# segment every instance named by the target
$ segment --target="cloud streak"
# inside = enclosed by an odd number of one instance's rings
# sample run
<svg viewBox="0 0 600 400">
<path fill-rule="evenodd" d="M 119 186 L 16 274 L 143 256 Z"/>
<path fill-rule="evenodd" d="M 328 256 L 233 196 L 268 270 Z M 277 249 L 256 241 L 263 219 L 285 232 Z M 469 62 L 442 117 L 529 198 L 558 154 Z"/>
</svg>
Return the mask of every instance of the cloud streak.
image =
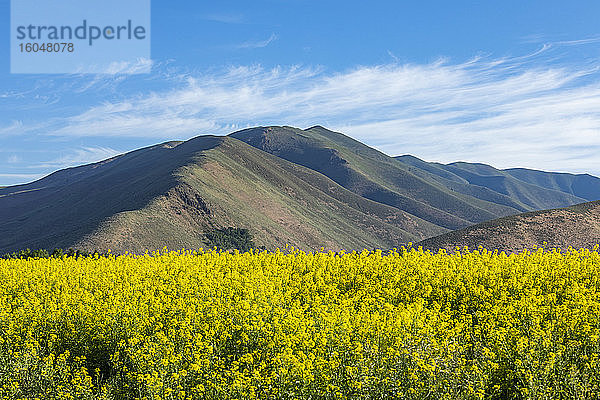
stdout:
<svg viewBox="0 0 600 400">
<path fill-rule="evenodd" d="M 0 126 L 0 137 L 7 136 L 19 135 L 25 133 L 27 130 L 22 121 L 18 120 L 16 120 L 5 126 Z"/>
<path fill-rule="evenodd" d="M 44 174 L 34 174 L 6 173 L 0 173 L 0 178 L 21 179 L 26 179 L 24 180 L 32 181 L 40 178 L 44 176 Z"/>
<path fill-rule="evenodd" d="M 218 22 L 228 24 L 240 24 L 244 22 L 244 16 L 241 14 L 232 14 L 223 13 L 221 14 L 208 14 L 203 16 L 202 19 L 209 21 Z"/>
<path fill-rule="evenodd" d="M 268 69 L 257 66 L 236 67 L 210 74 L 188 74 L 175 88 L 141 94 L 117 101 L 98 104 L 76 115 L 55 120 L 53 128 L 44 132 L 53 136 L 149 137 L 161 140 L 190 137 L 208 133 L 224 134 L 246 126 L 276 124 L 307 126 L 319 124 L 339 130 L 393 155 L 412 153 L 427 160 L 446 162 L 459 160 L 486 162 L 499 167 L 524 167 L 600 174 L 600 162 L 597 156 L 600 140 L 600 64 L 592 62 L 576 65 L 544 62 L 556 56 L 551 52 L 558 46 L 546 45 L 535 52 L 521 57 L 494 59 L 478 57 L 463 63 L 453 63 L 444 59 L 428 64 L 391 64 L 359 67 L 343 72 L 329 72 L 321 68 L 307 67 L 280 67 Z M 0 129 L 0 133 L 26 129 L 21 124 Z M 265 45 L 276 39 L 272 36 Z"/>
<path fill-rule="evenodd" d="M 251 41 L 245 42 L 235 46 L 235 48 L 242 49 L 251 49 L 262 48 L 266 47 L 272 43 L 272 42 L 276 41 L 278 37 L 275 33 L 272 33 L 268 39 L 256 41 Z"/>
<path fill-rule="evenodd" d="M 97 146 L 99 147 L 83 147 L 70 150 L 65 154 L 55 159 L 32 166 L 33 168 L 40 169 L 57 169 L 76 166 L 101 161 L 123 153 L 109 147 Z"/>
</svg>

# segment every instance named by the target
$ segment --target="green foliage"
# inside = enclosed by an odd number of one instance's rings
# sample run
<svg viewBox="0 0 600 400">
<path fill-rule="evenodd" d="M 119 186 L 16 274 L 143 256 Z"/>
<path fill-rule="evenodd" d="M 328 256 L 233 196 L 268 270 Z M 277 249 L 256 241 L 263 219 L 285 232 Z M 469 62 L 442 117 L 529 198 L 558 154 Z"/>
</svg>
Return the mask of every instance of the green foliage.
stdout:
<svg viewBox="0 0 600 400">
<path fill-rule="evenodd" d="M 209 248 L 217 247 L 218 249 L 225 250 L 237 249 L 241 252 L 247 251 L 255 247 L 252 236 L 248 229 L 242 228 L 226 227 L 228 228 L 216 229 L 207 233 L 206 234 L 207 241 Z"/>
<path fill-rule="evenodd" d="M 70 248 L 66 251 L 60 248 L 56 248 L 50 252 L 45 249 L 32 250 L 28 248 L 27 249 L 5 254 L 2 256 L 0 258 L 9 259 L 19 259 L 42 258 L 60 258 L 64 256 L 71 257 L 98 255 L 106 255 L 97 251 L 92 252 L 88 252 L 77 250 Z"/>
</svg>

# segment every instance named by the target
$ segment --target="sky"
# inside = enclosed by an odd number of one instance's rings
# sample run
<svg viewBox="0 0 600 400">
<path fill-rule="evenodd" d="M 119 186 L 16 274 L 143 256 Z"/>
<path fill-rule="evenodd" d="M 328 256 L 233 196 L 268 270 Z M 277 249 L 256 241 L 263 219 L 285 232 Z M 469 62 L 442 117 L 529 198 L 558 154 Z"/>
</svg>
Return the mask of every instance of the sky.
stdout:
<svg viewBox="0 0 600 400">
<path fill-rule="evenodd" d="M 597 0 L 572 2 L 558 1 L 342 1 L 275 0 L 206 2 L 153 0 L 151 4 L 151 58 L 119 65 L 101 74 L 10 74 L 10 0 L 0 0 L 0 54 L 0 114 L 0 186 L 30 182 L 58 169 L 97 161 L 135 149 L 175 139 L 184 140 L 203 134 L 225 134 L 251 126 L 288 125 L 303 128 L 319 125 L 342 132 L 390 155 L 411 154 L 425 160 L 447 163 L 457 161 L 482 162 L 499 168 L 522 167 L 552 171 L 600 175 L 600 4 Z M 150 74 L 131 74 L 150 65 Z"/>
</svg>

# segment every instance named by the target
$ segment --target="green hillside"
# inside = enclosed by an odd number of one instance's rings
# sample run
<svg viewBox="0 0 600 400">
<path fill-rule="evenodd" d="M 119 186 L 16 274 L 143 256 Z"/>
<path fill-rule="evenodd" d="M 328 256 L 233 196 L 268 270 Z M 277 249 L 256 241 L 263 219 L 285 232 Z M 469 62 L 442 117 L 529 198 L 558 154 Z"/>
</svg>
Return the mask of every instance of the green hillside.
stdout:
<svg viewBox="0 0 600 400">
<path fill-rule="evenodd" d="M 441 233 L 442 229 L 400 210 L 365 199 L 341 187 L 323 175 L 260 151 L 236 139 L 225 137 L 203 136 L 181 143 L 169 143 L 135 151 L 103 162 L 60 171 L 34 183 L 0 190 L 0 215 L 7 223 L 0 228 L 0 249 L 5 252 L 26 248 L 75 247 L 85 249 L 139 252 L 161 248 L 196 248 L 206 245 L 205 232 L 218 228 L 232 226 L 250 229 L 256 245 L 272 248 L 289 244 L 308 249 L 317 249 L 323 246 L 330 249 L 387 247 Z"/>
<path fill-rule="evenodd" d="M 456 185 L 466 187 L 477 188 L 477 192 L 470 192 L 473 196 L 509 205 L 521 211 L 527 211 L 554 208 L 577 204 L 592 200 L 600 199 L 600 179 L 587 175 L 579 175 L 547 172 L 523 169 L 500 170 L 488 165 L 483 164 L 459 162 L 449 164 L 429 163 L 412 156 L 398 156 L 397 160 L 403 163 L 428 172 L 436 176 L 436 180 L 443 182 L 449 187 Z"/>
<path fill-rule="evenodd" d="M 482 164 L 457 163 L 449 164 L 429 163 L 412 156 L 391 157 L 342 134 L 317 126 L 307 129 L 272 126 L 246 129 L 226 136 L 199 136 L 184 142 L 172 141 L 134 151 L 96 163 L 62 170 L 29 184 L 0 188 L 0 253 L 29 249 L 75 248 L 88 251 L 139 252 L 167 247 L 171 249 L 206 247 L 218 237 L 221 243 L 229 243 L 223 232 L 241 232 L 257 246 L 271 249 L 289 244 L 309 251 L 323 247 L 331 250 L 396 247 L 410 241 L 415 242 L 496 218 L 544 208 L 557 208 L 596 199 L 600 193 L 600 179 L 587 175 L 556 174 L 522 169 L 501 170 Z"/>
<path fill-rule="evenodd" d="M 600 178 L 595 177 L 588 174 L 555 173 L 519 168 L 502 170 L 506 173 L 519 180 L 542 187 L 549 188 L 573 195 L 589 201 L 600 199 Z"/>
<path fill-rule="evenodd" d="M 269 153 L 320 172 L 355 193 L 375 201 L 399 208 L 434 224 L 449 229 L 456 229 L 501 216 L 518 213 L 521 209 L 509 199 L 494 202 L 494 195 L 490 193 L 489 200 L 473 196 L 449 186 L 431 174 L 416 169 L 344 135 L 319 127 L 315 127 L 304 130 L 288 127 L 249 128 L 230 135 Z"/>
</svg>

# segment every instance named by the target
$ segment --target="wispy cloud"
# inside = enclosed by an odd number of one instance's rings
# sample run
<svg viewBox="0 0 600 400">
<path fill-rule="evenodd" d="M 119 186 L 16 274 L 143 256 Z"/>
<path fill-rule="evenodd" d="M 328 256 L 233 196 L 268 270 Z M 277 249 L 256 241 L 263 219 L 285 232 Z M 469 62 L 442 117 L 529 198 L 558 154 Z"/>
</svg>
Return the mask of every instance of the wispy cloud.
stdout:
<svg viewBox="0 0 600 400">
<path fill-rule="evenodd" d="M 209 21 L 211 21 L 229 24 L 239 24 L 244 22 L 244 16 L 241 14 L 236 14 L 232 13 L 228 14 L 223 13 L 219 14 L 209 14 L 202 16 L 202 19 Z"/>
<path fill-rule="evenodd" d="M 4 178 L 17 179 L 21 180 L 22 179 L 29 181 L 32 181 L 40 178 L 44 176 L 44 174 L 31 174 L 11 173 L 0 173 L 0 178 Z"/>
<path fill-rule="evenodd" d="M 522 43 L 543 44 L 547 46 L 577 46 L 581 45 L 599 43 L 600 41 L 600 36 L 594 36 L 586 38 L 577 39 L 571 40 L 557 40 L 556 38 L 552 39 L 546 35 L 537 33 L 539 34 L 532 34 L 522 37 Z"/>
<path fill-rule="evenodd" d="M 56 169 L 81 165 L 96 162 L 110 158 L 122 153 L 109 147 L 81 147 L 83 148 L 78 148 L 67 150 L 66 153 L 55 159 L 37 164 L 31 167 L 38 169 Z"/>
<path fill-rule="evenodd" d="M 321 68 L 295 66 L 285 68 L 237 67 L 210 74 L 192 73 L 178 79 L 174 88 L 144 93 L 117 101 L 98 104 L 79 114 L 55 120 L 53 128 L 43 130 L 48 134 L 58 136 L 152 137 L 161 140 L 189 137 L 207 133 L 227 133 L 235 129 L 253 125 L 282 124 L 305 126 L 320 124 L 337 129 L 393 155 L 410 153 L 428 160 L 447 162 L 459 160 L 487 162 L 502 167 L 519 166 L 600 174 L 600 160 L 597 155 L 600 148 L 600 62 L 594 61 L 576 65 L 557 62 L 552 51 L 559 46 L 546 45 L 531 54 L 510 58 L 477 57 L 460 64 L 442 59 L 429 64 L 401 64 L 397 62 L 385 65 L 365 66 L 342 72 L 329 72 Z"/>
<path fill-rule="evenodd" d="M 5 126 L 0 126 L 0 137 L 3 136 L 18 135 L 24 133 L 27 129 L 24 125 L 22 121 L 18 120 L 16 120 Z"/>
<path fill-rule="evenodd" d="M 118 74 L 130 74 L 145 73 L 149 73 L 153 64 L 152 60 L 147 58 L 139 58 L 133 62 L 127 61 L 115 62 L 111 62 L 106 68 L 103 73 L 111 75 Z"/>
<path fill-rule="evenodd" d="M 600 41 L 600 36 L 595 36 L 597 37 L 593 37 L 584 39 L 574 40 L 570 40 L 560 41 L 555 44 L 559 45 L 568 45 L 566 46 L 579 45 L 586 44 L 599 43 Z"/>
<path fill-rule="evenodd" d="M 112 148 L 100 146 L 90 146 L 84 147 L 66 148 L 59 153 L 48 157 L 55 157 L 44 161 L 33 162 L 25 157 L 17 156 L 15 153 L 0 161 L 5 161 L 4 165 L 0 165 L 0 179 L 2 179 L 0 186 L 19 184 L 25 182 L 31 182 L 49 174 L 56 170 L 92 163 L 108 159 L 123 153 Z M 35 150 L 37 159 L 43 152 Z"/>
<path fill-rule="evenodd" d="M 70 86 L 72 91 L 76 93 L 83 93 L 93 89 L 98 91 L 105 89 L 113 89 L 126 80 L 129 75 L 142 74 L 149 74 L 152 70 L 154 64 L 153 60 L 145 58 L 139 58 L 134 61 L 114 61 L 103 67 L 95 74 L 74 74 L 65 84 Z"/>
<path fill-rule="evenodd" d="M 103 75 L 118 75 L 141 74 L 150 73 L 153 63 L 151 59 L 145 58 L 139 58 L 133 61 L 113 61 L 104 65 L 88 66 L 90 65 L 82 66 L 81 69 L 82 73 L 88 75 L 90 70 L 94 72 L 92 80 L 98 79 L 98 76 L 103 77 Z M 81 75 L 81 73 L 76 73 L 73 75 Z"/>
<path fill-rule="evenodd" d="M 248 41 L 234 46 L 235 48 L 242 49 L 249 49 L 262 48 L 266 47 L 273 42 L 277 40 L 278 36 L 274 33 L 272 33 L 269 38 L 262 40 L 252 41 Z"/>
</svg>

